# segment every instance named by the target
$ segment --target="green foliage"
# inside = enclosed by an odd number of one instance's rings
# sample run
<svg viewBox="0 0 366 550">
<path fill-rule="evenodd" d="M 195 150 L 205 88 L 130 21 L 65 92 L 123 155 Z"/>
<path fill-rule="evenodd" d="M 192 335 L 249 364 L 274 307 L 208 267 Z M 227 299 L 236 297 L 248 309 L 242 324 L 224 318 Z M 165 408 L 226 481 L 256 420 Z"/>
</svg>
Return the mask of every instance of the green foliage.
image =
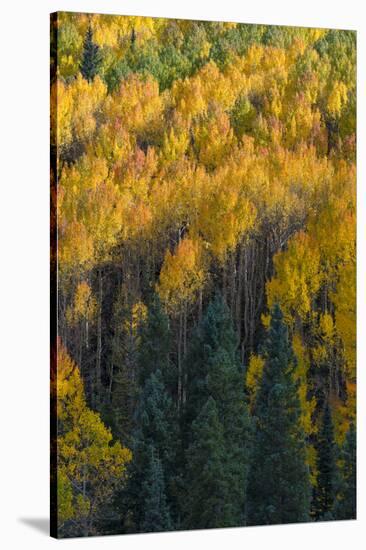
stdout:
<svg viewBox="0 0 366 550">
<path fill-rule="evenodd" d="M 154 447 L 151 447 L 151 454 L 150 461 L 145 481 L 142 488 L 142 493 L 144 497 L 144 517 L 142 527 L 142 532 L 151 532 L 168 531 L 172 529 L 172 524 L 171 520 L 165 492 L 165 484 L 161 460 L 155 456 Z"/>
<path fill-rule="evenodd" d="M 148 308 L 147 317 L 141 327 L 139 349 L 139 370 L 140 384 L 143 385 L 146 380 L 158 367 L 161 372 L 166 384 L 172 389 L 175 381 L 174 368 L 170 361 L 169 356 L 171 344 L 171 337 L 169 325 L 169 319 L 163 310 L 158 296 L 154 294 L 151 300 Z"/>
<path fill-rule="evenodd" d="M 251 525 L 301 522 L 309 520 L 310 496 L 309 470 L 306 461 L 306 453 L 305 440 L 300 421 L 300 405 L 295 384 L 293 380 L 293 371 L 295 359 L 282 313 L 277 304 L 271 314 L 271 323 L 262 350 L 265 361 L 262 380 L 257 396 L 254 410 L 255 422 L 254 444 L 248 483 L 248 523 Z"/>
<path fill-rule="evenodd" d="M 184 499 L 183 509 L 185 510 L 184 526 L 188 529 L 197 528 L 215 528 L 233 525 L 231 515 L 227 505 L 228 481 L 225 468 L 225 442 L 222 424 L 219 419 L 219 415 L 215 400 L 210 396 L 206 403 L 193 423 L 191 428 L 192 432 L 191 442 L 186 452 L 186 483 L 187 493 Z"/>
<path fill-rule="evenodd" d="M 246 96 L 240 96 L 237 100 L 231 113 L 231 123 L 237 136 L 241 138 L 245 134 L 249 134 L 253 129 L 257 113 L 250 101 Z"/>
<path fill-rule="evenodd" d="M 159 508 L 155 511 L 160 517 L 157 530 L 163 530 L 164 526 L 168 531 L 172 526 L 169 509 L 174 513 L 175 505 L 175 461 L 177 446 L 178 427 L 176 415 L 172 401 L 166 391 L 161 372 L 157 370 L 146 381 L 141 394 L 136 412 L 136 427 L 133 437 L 132 447 L 134 456 L 134 460 L 130 468 L 128 485 L 119 499 L 123 509 L 127 503 L 132 531 L 139 531 L 150 530 L 154 515 L 153 507 L 155 500 L 159 499 Z"/>
<path fill-rule="evenodd" d="M 130 439 L 134 424 L 134 412 L 138 396 L 139 387 L 137 378 L 138 360 L 138 349 L 139 343 L 138 332 L 133 315 L 133 306 L 126 300 L 122 289 L 120 289 L 115 300 L 113 315 L 111 322 L 111 335 L 109 340 L 110 352 L 110 368 L 113 374 L 112 379 L 110 403 L 105 408 L 105 413 L 116 437 L 125 441 Z"/>
<path fill-rule="evenodd" d="M 250 440 L 249 418 L 244 398 L 244 378 L 236 352 L 236 340 L 229 312 L 221 296 L 217 295 L 211 303 L 201 324 L 198 328 L 196 338 L 192 344 L 192 348 L 187 360 L 189 381 L 187 393 L 186 414 L 185 418 L 189 451 L 186 460 L 187 476 L 191 476 L 190 453 L 198 452 L 202 443 L 196 439 L 200 430 L 213 430 L 213 424 L 219 424 L 223 436 L 222 442 L 218 436 L 216 454 L 225 457 L 221 472 L 207 471 L 208 477 L 212 476 L 220 486 L 223 511 L 221 526 L 243 525 L 244 519 L 244 509 Z M 199 501 L 197 491 L 202 491 L 201 498 L 210 499 L 209 482 L 206 488 L 202 488 L 197 479 L 197 488 L 190 488 L 189 492 L 193 491 Z M 206 516 L 192 520 L 192 516 L 187 514 L 187 526 L 196 527 L 208 520 Z M 219 468 L 219 462 L 213 463 L 212 468 Z M 208 471 L 211 467 L 211 461 L 205 466 Z M 195 462 L 200 460 L 195 456 Z"/>
<path fill-rule="evenodd" d="M 60 534 L 92 534 L 303 521 L 309 518 L 309 472 L 314 491 L 312 519 L 355 516 L 355 432 L 356 379 L 355 282 L 356 34 L 350 31 L 70 13 L 53 16 L 51 98 L 53 121 L 51 138 L 53 157 L 53 230 L 57 231 L 58 333 L 74 362 L 66 361 L 67 377 L 58 372 L 60 459 L 58 482 Z M 333 419 L 319 418 L 323 395 L 328 395 Z M 121 468 L 106 468 L 123 456 Z M 130 461 L 122 442 L 134 451 Z M 338 458 L 334 441 L 344 445 Z"/>
<path fill-rule="evenodd" d="M 58 33 L 57 46 L 58 49 L 57 54 L 59 58 L 59 70 L 63 77 L 66 79 L 70 77 L 74 77 L 77 73 L 79 68 L 77 61 L 81 54 L 83 46 L 83 42 L 81 36 L 78 32 L 76 25 L 72 23 L 68 25 L 62 25 Z"/>
<path fill-rule="evenodd" d="M 238 392 L 244 387 L 240 376 L 240 369 L 236 349 L 236 339 L 228 309 L 219 293 L 210 304 L 201 322 L 197 328 L 187 355 L 186 366 L 188 381 L 186 411 L 186 422 L 188 427 L 199 413 L 212 392 L 213 398 L 221 398 L 220 376 L 224 379 L 229 376 L 233 385 L 226 385 L 229 391 L 235 387 L 235 382 L 239 381 Z M 219 363 L 219 357 L 225 355 L 225 369 L 211 372 L 210 366 L 216 367 Z"/>
<path fill-rule="evenodd" d="M 126 79 L 131 72 L 128 62 L 124 58 L 115 60 L 112 56 L 112 61 L 104 71 L 104 75 L 103 76 L 108 88 L 108 92 L 112 93 L 117 90 L 121 82 Z M 106 57 L 106 53 L 104 53 L 104 57 Z"/>
<path fill-rule="evenodd" d="M 334 436 L 334 430 L 330 407 L 328 402 L 326 402 L 321 420 L 321 424 L 317 441 L 317 472 L 318 470 L 317 484 L 314 491 L 313 513 L 315 514 L 316 519 L 325 520 L 333 519 L 333 511 L 335 503 L 337 471 L 336 467 L 337 451 Z"/>
<path fill-rule="evenodd" d="M 340 485 L 337 494 L 337 500 L 335 506 L 335 519 L 343 520 L 352 519 L 356 519 L 357 489 L 356 491 L 357 471 L 356 440 L 356 432 L 355 425 L 352 423 L 346 435 L 346 437 L 340 453 Z"/>
<path fill-rule="evenodd" d="M 101 55 L 100 50 L 98 45 L 93 42 L 93 34 L 91 26 L 89 26 L 85 38 L 83 48 L 83 56 L 82 61 L 80 67 L 80 71 L 83 77 L 89 82 L 93 81 L 95 77 L 99 71 L 99 67 L 101 63 Z"/>
</svg>

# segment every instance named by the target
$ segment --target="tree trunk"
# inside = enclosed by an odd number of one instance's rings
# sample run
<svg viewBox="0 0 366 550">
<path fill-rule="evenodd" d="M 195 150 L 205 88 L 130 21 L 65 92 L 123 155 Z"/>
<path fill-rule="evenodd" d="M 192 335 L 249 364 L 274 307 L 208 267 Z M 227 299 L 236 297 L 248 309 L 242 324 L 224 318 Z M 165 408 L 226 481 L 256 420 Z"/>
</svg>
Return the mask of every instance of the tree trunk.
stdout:
<svg viewBox="0 0 366 550">
<path fill-rule="evenodd" d="M 182 388 L 182 335 L 183 319 L 182 308 L 179 314 L 179 320 L 178 343 L 177 357 L 178 367 L 178 377 L 177 394 L 178 412 L 181 406 Z"/>
<path fill-rule="evenodd" d="M 183 359 L 185 358 L 187 351 L 187 304 L 185 301 L 184 308 L 183 329 Z M 184 372 L 183 377 L 182 398 L 183 405 L 185 404 L 186 400 L 187 375 L 187 372 Z"/>
<path fill-rule="evenodd" d="M 78 362 L 81 374 L 83 372 L 82 365 L 82 344 L 83 340 L 82 329 L 82 324 L 83 323 L 79 322 L 79 355 Z"/>
<path fill-rule="evenodd" d="M 95 395 L 96 401 L 96 405 L 99 407 L 102 401 L 101 390 L 101 364 L 102 342 L 102 302 L 103 298 L 102 275 L 100 267 L 98 273 L 98 309 L 97 332 L 97 345 L 96 368 L 96 390 Z"/>
<path fill-rule="evenodd" d="M 200 288 L 199 293 L 199 303 L 198 318 L 200 322 L 202 318 L 203 302 L 203 293 L 202 288 Z"/>
<path fill-rule="evenodd" d="M 224 300 L 227 304 L 227 279 L 226 266 L 226 262 L 224 262 L 223 265 L 222 270 L 223 268 L 223 291 L 222 289 L 223 297 Z"/>
<path fill-rule="evenodd" d="M 237 335 L 238 337 L 238 342 L 241 343 L 242 331 L 242 306 L 241 308 L 242 300 L 242 296 L 243 274 L 244 252 L 245 245 L 242 242 L 239 249 L 238 274 L 238 282 L 236 296 L 236 301 L 235 314 Z"/>
<path fill-rule="evenodd" d="M 89 345 L 89 321 L 87 317 L 85 327 L 86 348 L 88 351 Z"/>
</svg>

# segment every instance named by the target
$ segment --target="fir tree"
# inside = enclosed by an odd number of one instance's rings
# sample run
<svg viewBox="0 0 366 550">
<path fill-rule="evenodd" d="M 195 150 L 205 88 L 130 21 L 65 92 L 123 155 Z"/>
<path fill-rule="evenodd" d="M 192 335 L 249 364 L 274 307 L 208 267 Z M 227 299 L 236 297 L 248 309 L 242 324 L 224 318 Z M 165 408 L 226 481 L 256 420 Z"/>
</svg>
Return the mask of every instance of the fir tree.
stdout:
<svg viewBox="0 0 366 550">
<path fill-rule="evenodd" d="M 119 498 L 119 502 L 127 501 L 131 517 L 132 531 L 142 531 L 146 522 L 147 504 L 144 492 L 144 487 L 152 487 L 157 480 L 153 481 L 154 476 L 163 476 L 167 505 L 173 514 L 175 509 L 175 461 L 177 442 L 177 422 L 173 403 L 166 391 L 161 372 L 157 369 L 146 381 L 140 397 L 136 413 L 136 428 L 131 447 L 133 459 L 130 469 L 130 475 L 126 490 Z M 159 465 L 151 463 L 152 447 L 155 455 L 159 460 Z"/>
<path fill-rule="evenodd" d="M 137 403 L 139 388 L 136 373 L 138 366 L 138 336 L 131 328 L 131 302 L 124 295 L 124 288 L 120 287 L 113 305 L 113 312 L 110 323 L 110 336 L 107 340 L 109 351 L 109 370 L 111 374 L 111 382 L 109 403 L 105 407 L 105 413 L 115 435 L 122 441 L 130 442 L 135 423 L 134 412 Z"/>
<path fill-rule="evenodd" d="M 155 294 L 150 302 L 146 320 L 141 328 L 141 335 L 139 349 L 139 373 L 140 383 L 142 386 L 152 372 L 159 368 L 167 385 L 173 384 L 174 370 L 169 360 L 170 342 L 170 336 L 169 321 L 167 316 L 162 309 L 159 297 Z"/>
<path fill-rule="evenodd" d="M 81 62 L 80 69 L 82 76 L 89 82 L 93 81 L 98 72 L 101 62 L 101 53 L 98 45 L 93 42 L 93 34 L 90 24 L 85 37 L 83 51 L 83 57 Z"/>
<path fill-rule="evenodd" d="M 218 293 L 208 307 L 206 312 L 193 337 L 186 360 L 186 369 L 188 374 L 187 401 L 185 409 L 185 419 L 188 430 L 192 422 L 198 415 L 212 392 L 218 397 L 217 392 L 221 392 L 221 377 L 225 378 L 230 371 L 231 381 L 231 386 L 239 382 L 237 388 L 241 395 L 240 388 L 242 388 L 242 376 L 236 349 L 237 343 L 229 311 L 221 296 Z M 214 369 L 216 373 L 209 367 L 218 363 L 218 357 L 225 357 L 226 369 Z M 229 401 L 222 396 L 218 401 Z"/>
<path fill-rule="evenodd" d="M 150 447 L 150 460 L 146 474 L 146 478 L 142 487 L 142 495 L 144 499 L 144 515 L 142 525 L 142 532 L 152 532 L 167 531 L 173 529 L 166 497 L 164 475 L 161 460 L 155 456 L 154 447 Z"/>
<path fill-rule="evenodd" d="M 347 433 L 340 455 L 340 487 L 337 496 L 337 502 L 335 508 L 335 518 L 341 520 L 352 519 L 356 519 L 356 499 L 357 495 L 356 490 L 356 470 L 357 466 L 356 461 L 356 432 L 355 425 L 352 423 Z"/>
<path fill-rule="evenodd" d="M 219 419 L 217 403 L 210 396 L 192 426 L 192 442 L 186 452 L 187 467 L 186 472 L 186 482 L 187 492 L 183 505 L 185 513 L 184 525 L 187 529 L 218 528 L 230 525 L 226 503 L 226 495 L 228 488 L 228 481 L 225 474 L 225 444 L 223 427 Z"/>
<path fill-rule="evenodd" d="M 314 490 L 314 495 L 313 512 L 317 520 L 327 520 L 334 519 L 333 514 L 333 510 L 335 502 L 335 495 L 337 474 L 336 459 L 336 447 L 334 437 L 334 430 L 329 402 L 326 402 L 322 417 L 322 421 L 317 442 L 317 467 L 318 473 L 316 486 Z"/>
<path fill-rule="evenodd" d="M 265 362 L 261 384 L 257 395 L 254 412 L 255 418 L 255 431 L 248 485 L 248 521 L 249 525 L 290 523 L 309 520 L 310 490 L 309 473 L 306 461 L 306 451 L 304 437 L 300 423 L 300 406 L 297 388 L 293 380 L 293 368 L 295 359 L 281 311 L 277 304 L 272 311 L 270 328 L 262 350 Z"/>
<path fill-rule="evenodd" d="M 225 489 L 222 498 L 226 516 L 222 517 L 221 524 L 216 526 L 240 525 L 244 523 L 245 498 L 250 438 L 249 421 L 244 392 L 244 379 L 236 351 L 236 339 L 228 309 L 221 296 L 217 295 L 210 305 L 198 330 L 188 360 L 189 379 L 187 397 L 187 405 L 185 421 L 186 445 L 190 447 L 200 445 L 195 439 L 195 432 L 191 427 L 201 413 L 203 407 L 211 397 L 215 402 L 219 421 L 222 427 L 224 448 L 223 453 L 225 465 L 220 482 Z M 203 490 L 202 497 L 209 501 L 211 496 Z"/>
<path fill-rule="evenodd" d="M 249 418 L 244 395 L 244 377 L 239 368 L 239 364 L 225 349 L 219 349 L 209 361 L 209 373 L 207 377 L 207 382 L 209 393 L 216 401 L 220 420 L 223 427 L 225 450 L 225 477 L 227 490 L 226 494 L 227 524 L 232 526 L 243 525 L 245 521 L 245 507 L 247 480 L 251 438 Z"/>
</svg>

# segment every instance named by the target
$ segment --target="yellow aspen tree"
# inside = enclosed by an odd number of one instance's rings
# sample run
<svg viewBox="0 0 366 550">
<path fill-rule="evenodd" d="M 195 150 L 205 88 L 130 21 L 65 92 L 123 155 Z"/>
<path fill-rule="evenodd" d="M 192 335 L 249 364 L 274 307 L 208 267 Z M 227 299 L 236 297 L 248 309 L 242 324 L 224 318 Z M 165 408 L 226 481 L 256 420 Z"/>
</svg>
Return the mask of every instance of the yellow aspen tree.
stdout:
<svg viewBox="0 0 366 550">
<path fill-rule="evenodd" d="M 119 442 L 112 443 L 112 435 L 109 429 L 102 422 L 99 415 L 87 407 L 85 399 L 83 385 L 78 368 L 68 355 L 65 349 L 60 345 L 58 350 L 57 367 L 57 391 L 58 435 L 57 441 L 58 475 L 58 494 L 61 499 L 60 506 L 59 527 L 62 531 L 65 521 L 70 521 L 76 535 L 92 535 L 96 527 L 94 523 L 100 506 L 107 502 L 116 487 L 126 476 L 126 466 L 132 457 L 131 452 Z"/>
</svg>

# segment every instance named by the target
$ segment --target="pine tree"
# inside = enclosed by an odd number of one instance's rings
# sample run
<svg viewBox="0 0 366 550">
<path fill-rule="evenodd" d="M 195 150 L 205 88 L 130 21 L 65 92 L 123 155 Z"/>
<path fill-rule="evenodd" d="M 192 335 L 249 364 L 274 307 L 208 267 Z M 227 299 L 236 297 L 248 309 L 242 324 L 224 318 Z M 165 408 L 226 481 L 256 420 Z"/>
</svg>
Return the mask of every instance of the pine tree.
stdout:
<svg viewBox="0 0 366 550">
<path fill-rule="evenodd" d="M 185 409 L 185 421 L 188 431 L 192 422 L 197 416 L 206 402 L 211 392 L 221 392 L 220 384 L 221 384 L 220 376 L 224 376 L 228 373 L 226 369 L 220 370 L 215 374 L 211 372 L 210 366 L 218 362 L 218 356 L 225 356 L 225 363 L 228 367 L 232 377 L 231 384 L 239 383 L 237 387 L 241 396 L 242 378 L 240 370 L 240 365 L 236 351 L 237 343 L 229 311 L 221 296 L 218 293 L 209 305 L 201 322 L 198 326 L 192 340 L 186 359 L 186 368 L 188 376 L 187 387 L 187 401 Z M 219 401 L 228 401 L 220 397 Z M 210 373 L 210 388 L 208 377 Z"/>
<path fill-rule="evenodd" d="M 163 478 L 167 505 L 173 515 L 176 508 L 175 501 L 175 462 L 177 443 L 177 423 L 174 406 L 172 400 L 166 391 L 161 372 L 157 369 L 146 381 L 140 397 L 136 413 L 136 428 L 131 446 L 133 457 L 129 474 L 130 475 L 126 490 L 119 498 L 121 504 L 125 500 L 129 509 L 132 523 L 131 530 L 139 532 L 145 529 L 147 509 L 147 503 L 143 487 L 150 487 L 153 492 L 154 483 L 158 487 L 162 482 L 158 480 L 159 476 Z M 159 465 L 152 464 L 151 460 L 152 447 L 154 451 L 154 456 L 159 459 Z M 171 528 L 174 517 L 167 528 Z"/>
<path fill-rule="evenodd" d="M 334 430 L 330 407 L 328 402 L 326 402 L 322 417 L 322 421 L 317 442 L 317 467 L 318 473 L 316 486 L 314 490 L 314 495 L 313 512 L 317 520 L 329 520 L 334 519 L 333 514 L 333 510 L 335 502 L 335 495 L 337 474 L 336 459 L 336 446 L 334 438 Z"/>
<path fill-rule="evenodd" d="M 155 456 L 155 452 L 154 447 L 150 447 L 150 460 L 146 474 L 146 478 L 142 487 L 142 493 L 144 500 L 144 515 L 142 525 L 142 532 L 152 532 L 167 531 L 173 529 L 166 497 L 164 475 L 161 460 Z"/>
<path fill-rule="evenodd" d="M 356 470 L 357 466 L 356 461 L 356 432 L 355 425 L 352 423 L 347 433 L 340 455 L 340 479 L 340 487 L 337 496 L 337 502 L 335 508 L 335 518 L 341 520 L 352 519 L 356 519 L 356 499 L 357 495 L 356 490 Z"/>
<path fill-rule="evenodd" d="M 185 512 L 184 525 L 187 529 L 218 528 L 230 525 L 226 503 L 226 495 L 228 488 L 228 481 L 225 475 L 225 444 L 223 426 L 219 419 L 218 408 L 214 399 L 210 396 L 192 426 L 192 441 L 186 452 L 187 465 L 186 470 L 186 479 L 187 493 L 183 504 L 183 508 Z"/>
<path fill-rule="evenodd" d="M 215 402 L 219 421 L 222 427 L 224 447 L 225 466 L 221 473 L 223 477 L 220 481 L 225 488 L 223 504 L 226 514 L 217 526 L 240 525 L 244 523 L 245 498 L 250 438 L 249 420 L 244 393 L 244 377 L 236 351 L 236 339 L 229 311 L 221 296 L 217 295 L 209 306 L 197 333 L 188 357 L 187 365 L 189 375 L 185 422 L 185 438 L 186 446 L 196 446 L 200 443 L 194 440 L 195 432 L 191 427 L 201 413 L 203 407 L 211 397 Z M 202 497 L 210 501 L 210 495 L 203 490 Z M 192 484 L 190 482 L 187 491 L 191 491 Z M 199 479 L 197 489 L 199 491 Z"/>
<path fill-rule="evenodd" d="M 216 401 L 220 420 L 223 427 L 225 450 L 225 477 L 227 485 L 226 504 L 228 515 L 228 525 L 235 526 L 245 524 L 245 505 L 249 459 L 251 439 L 250 424 L 244 393 L 244 377 L 239 368 L 239 364 L 226 350 L 220 349 L 209 360 L 209 373 L 207 377 L 207 383 L 210 394 Z"/>
<path fill-rule="evenodd" d="M 300 423 L 300 406 L 297 388 L 293 380 L 293 368 L 295 360 L 287 329 L 280 309 L 277 304 L 272 311 L 270 327 L 262 351 L 265 361 L 262 380 L 257 396 L 254 410 L 255 422 L 255 431 L 248 484 L 248 521 L 250 525 L 287 523 L 307 521 L 309 517 L 310 493 L 309 471 L 306 462 L 306 452 L 304 436 Z"/>
<path fill-rule="evenodd" d="M 141 328 L 141 333 L 139 349 L 139 375 L 140 383 L 142 386 L 152 372 L 159 368 L 163 376 L 164 380 L 168 386 L 175 385 L 173 365 L 169 361 L 170 341 L 170 336 L 169 319 L 162 309 L 158 295 L 154 294 L 148 308 L 147 317 Z"/>
<path fill-rule="evenodd" d="M 83 77 L 89 82 L 93 81 L 98 72 L 101 62 L 101 53 L 98 45 L 93 42 L 93 34 L 91 26 L 89 25 L 85 38 L 84 43 L 83 56 L 82 61 L 80 66 L 80 70 Z"/>
<path fill-rule="evenodd" d="M 107 340 L 109 348 L 109 367 L 111 382 L 109 403 L 105 408 L 105 413 L 116 437 L 124 441 L 130 441 L 135 424 L 134 411 L 137 403 L 139 387 L 137 378 L 138 360 L 138 335 L 131 328 L 133 322 L 131 318 L 131 305 L 124 295 L 124 288 L 120 287 L 113 305 L 113 312 L 110 323 L 110 336 Z"/>
</svg>

